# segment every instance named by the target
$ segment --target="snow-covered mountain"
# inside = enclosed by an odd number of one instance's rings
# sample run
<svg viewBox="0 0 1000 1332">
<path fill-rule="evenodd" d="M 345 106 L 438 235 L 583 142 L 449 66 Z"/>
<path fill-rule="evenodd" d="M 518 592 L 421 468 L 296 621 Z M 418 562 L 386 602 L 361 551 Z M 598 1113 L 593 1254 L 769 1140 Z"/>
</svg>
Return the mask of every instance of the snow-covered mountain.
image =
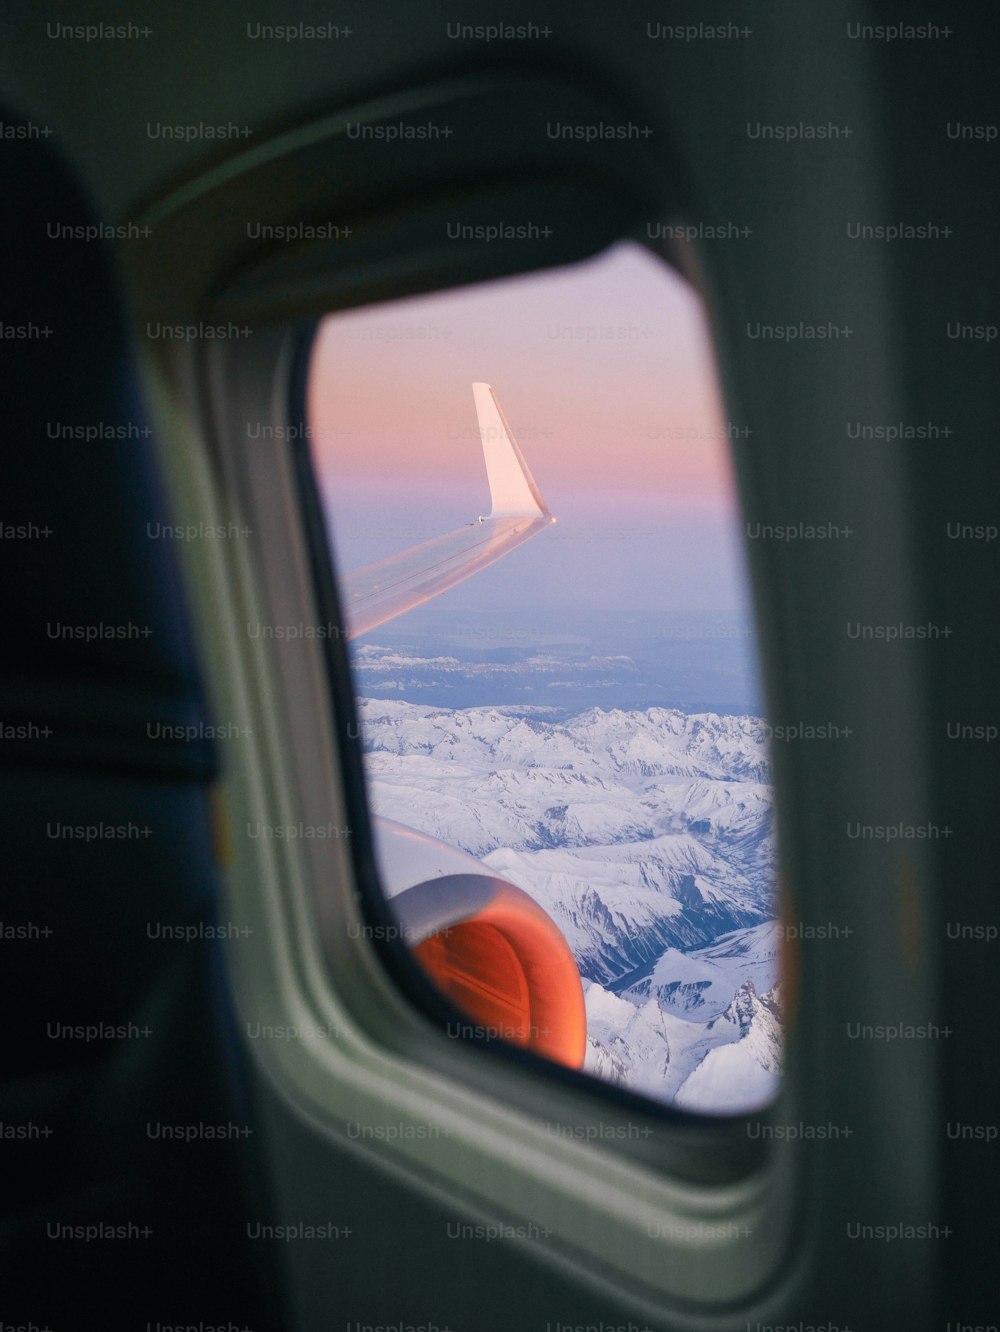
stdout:
<svg viewBox="0 0 1000 1332">
<path fill-rule="evenodd" d="M 373 810 L 465 850 L 533 896 L 559 924 L 579 964 L 586 988 L 590 1040 L 587 1067 L 604 1077 L 691 1108 L 732 1110 L 768 1099 L 780 1060 L 780 1020 L 771 993 L 777 979 L 777 928 L 774 922 L 772 816 L 764 726 L 759 718 L 655 708 L 637 711 L 591 709 L 562 721 L 545 708 L 486 707 L 446 709 L 388 700 L 361 699 L 359 707 Z"/>
<path fill-rule="evenodd" d="M 587 985 L 588 1051 L 586 1066 L 592 1072 L 692 1111 L 710 1113 L 750 1111 L 766 1104 L 776 1091 L 781 1064 L 781 986 L 776 981 L 779 966 L 776 922 L 728 933 L 707 946 L 689 952 L 667 949 L 642 979 L 613 993 L 594 983 Z"/>
<path fill-rule="evenodd" d="M 778 972 L 780 947 L 777 922 L 770 921 L 762 925 L 724 935 L 706 946 L 693 951 L 665 950 L 645 975 L 630 979 L 628 984 L 614 986 L 617 992 L 634 1003 L 641 1003 L 651 996 L 665 1009 L 704 1021 L 712 1020 L 728 1006 L 733 996 L 733 976 L 754 983 L 759 990 L 768 990 Z"/>
</svg>

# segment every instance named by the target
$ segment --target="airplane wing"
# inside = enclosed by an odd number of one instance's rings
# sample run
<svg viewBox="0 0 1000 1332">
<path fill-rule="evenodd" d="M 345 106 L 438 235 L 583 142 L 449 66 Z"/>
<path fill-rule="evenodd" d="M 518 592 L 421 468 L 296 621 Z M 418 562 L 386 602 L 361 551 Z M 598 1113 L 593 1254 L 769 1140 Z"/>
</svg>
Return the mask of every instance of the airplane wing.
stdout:
<svg viewBox="0 0 1000 1332">
<path fill-rule="evenodd" d="M 474 383 L 473 389 L 492 502 L 490 515 L 353 572 L 341 579 L 343 609 L 346 621 L 346 635 L 350 640 L 441 594 L 488 566 L 557 520 L 547 508 L 489 383 Z"/>
</svg>

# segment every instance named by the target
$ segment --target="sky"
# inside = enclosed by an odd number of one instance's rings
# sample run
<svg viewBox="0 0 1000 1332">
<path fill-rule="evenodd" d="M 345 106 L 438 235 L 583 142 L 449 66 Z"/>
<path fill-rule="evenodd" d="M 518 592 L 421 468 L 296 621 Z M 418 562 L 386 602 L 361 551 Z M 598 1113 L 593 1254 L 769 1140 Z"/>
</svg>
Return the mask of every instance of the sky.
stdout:
<svg viewBox="0 0 1000 1332">
<path fill-rule="evenodd" d="M 452 609 L 568 608 L 669 612 L 745 610 L 747 603 L 735 495 L 713 357 L 699 298 L 685 281 L 641 247 L 625 243 L 586 263 L 330 316 L 318 331 L 310 371 L 308 410 L 313 449 L 339 567 L 346 572 L 488 513 L 489 495 L 471 388 L 477 379 L 491 383 L 540 490 L 559 523 L 446 596 Z"/>
</svg>

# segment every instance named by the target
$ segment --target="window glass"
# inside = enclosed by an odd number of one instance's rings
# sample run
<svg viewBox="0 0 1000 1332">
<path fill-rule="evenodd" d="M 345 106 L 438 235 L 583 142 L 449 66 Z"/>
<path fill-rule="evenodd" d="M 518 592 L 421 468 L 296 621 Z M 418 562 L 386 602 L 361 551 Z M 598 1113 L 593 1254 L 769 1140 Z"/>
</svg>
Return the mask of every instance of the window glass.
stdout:
<svg viewBox="0 0 1000 1332">
<path fill-rule="evenodd" d="M 746 427 L 723 414 L 701 300 L 689 284 L 639 246 L 624 244 L 588 264 L 332 315 L 318 329 L 310 363 L 308 410 L 312 451 L 342 587 L 380 873 L 405 937 L 425 969 L 468 1019 L 451 1034 L 495 1034 L 660 1101 L 707 1114 L 754 1110 L 773 1098 L 780 1070 L 782 1014 L 768 733 L 762 714 L 729 442 Z"/>
</svg>

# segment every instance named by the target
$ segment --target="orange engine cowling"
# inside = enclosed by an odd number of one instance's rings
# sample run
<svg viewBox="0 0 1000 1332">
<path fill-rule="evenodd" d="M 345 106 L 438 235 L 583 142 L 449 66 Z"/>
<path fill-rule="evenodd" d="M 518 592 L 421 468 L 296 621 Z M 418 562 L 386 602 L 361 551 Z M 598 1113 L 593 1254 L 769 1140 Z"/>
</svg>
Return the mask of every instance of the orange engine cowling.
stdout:
<svg viewBox="0 0 1000 1332">
<path fill-rule="evenodd" d="M 552 919 L 528 895 L 508 881 L 487 875 L 454 875 L 428 880 L 403 892 L 392 903 L 417 961 L 436 986 L 470 1019 L 469 1034 L 504 1039 L 557 1062 L 576 1068 L 582 1066 L 586 1045 L 586 1015 L 579 969 L 566 941 Z M 426 934 L 422 922 L 438 921 Z"/>
<path fill-rule="evenodd" d="M 554 921 L 528 894 L 464 853 L 388 820 L 375 819 L 380 868 L 402 934 L 426 975 L 470 1022 L 457 1033 L 502 1039 L 572 1068 L 581 1068 L 586 1050 L 586 1012 L 579 969 L 568 944 Z M 415 874 L 423 875 L 418 883 L 411 882 Z"/>
</svg>

